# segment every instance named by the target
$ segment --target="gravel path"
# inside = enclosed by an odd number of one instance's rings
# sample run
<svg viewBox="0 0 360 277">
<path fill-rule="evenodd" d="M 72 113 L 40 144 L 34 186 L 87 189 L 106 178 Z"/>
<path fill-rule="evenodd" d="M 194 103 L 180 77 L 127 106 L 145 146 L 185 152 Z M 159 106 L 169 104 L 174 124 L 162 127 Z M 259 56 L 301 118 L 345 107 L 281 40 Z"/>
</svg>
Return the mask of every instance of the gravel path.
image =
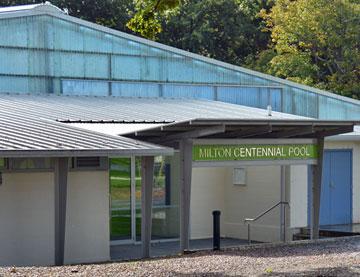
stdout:
<svg viewBox="0 0 360 277">
<path fill-rule="evenodd" d="M 0 276 L 92 276 L 218 276 L 360 276 L 360 237 L 349 239 L 339 239 L 317 244 L 306 244 L 250 249 L 236 249 L 217 252 L 202 252 L 169 258 L 130 262 L 54 267 L 0 268 Z"/>
</svg>

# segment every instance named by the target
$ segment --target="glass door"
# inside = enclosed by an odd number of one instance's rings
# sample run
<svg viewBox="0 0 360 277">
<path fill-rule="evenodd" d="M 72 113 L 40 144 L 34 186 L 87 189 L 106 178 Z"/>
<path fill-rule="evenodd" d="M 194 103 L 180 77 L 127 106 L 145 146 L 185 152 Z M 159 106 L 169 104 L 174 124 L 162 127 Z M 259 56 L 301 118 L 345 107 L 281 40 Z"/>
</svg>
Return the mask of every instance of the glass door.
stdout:
<svg viewBox="0 0 360 277">
<path fill-rule="evenodd" d="M 141 158 L 135 157 L 129 158 L 110 158 L 110 237 L 113 244 L 134 243 L 141 240 Z M 159 156 L 155 158 L 154 171 L 154 178 L 152 216 L 152 240 L 174 239 L 179 237 L 179 190 L 178 181 L 179 177 L 178 168 L 179 158 L 177 154 L 172 157 L 166 157 Z"/>
<path fill-rule="evenodd" d="M 110 194 L 111 198 L 110 209 L 110 238 L 112 241 L 127 240 L 132 240 L 132 214 L 131 181 L 131 158 L 114 158 L 110 160 Z"/>
</svg>

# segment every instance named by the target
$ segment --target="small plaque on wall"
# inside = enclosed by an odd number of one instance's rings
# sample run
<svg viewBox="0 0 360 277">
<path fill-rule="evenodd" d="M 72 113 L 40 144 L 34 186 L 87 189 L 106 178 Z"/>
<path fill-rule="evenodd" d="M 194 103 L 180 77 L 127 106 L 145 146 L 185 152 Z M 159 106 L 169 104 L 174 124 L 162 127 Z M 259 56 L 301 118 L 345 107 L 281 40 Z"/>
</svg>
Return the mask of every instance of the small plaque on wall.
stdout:
<svg viewBox="0 0 360 277">
<path fill-rule="evenodd" d="M 234 168 L 233 171 L 233 183 L 234 185 L 245 186 L 246 184 L 246 169 L 244 168 Z"/>
</svg>

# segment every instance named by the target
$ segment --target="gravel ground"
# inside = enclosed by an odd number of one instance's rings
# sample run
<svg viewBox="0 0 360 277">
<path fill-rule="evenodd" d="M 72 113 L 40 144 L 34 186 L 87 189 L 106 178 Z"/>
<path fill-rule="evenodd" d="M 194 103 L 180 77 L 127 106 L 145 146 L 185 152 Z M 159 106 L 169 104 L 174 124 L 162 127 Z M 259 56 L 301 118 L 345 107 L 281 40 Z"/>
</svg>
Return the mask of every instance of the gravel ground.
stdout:
<svg viewBox="0 0 360 277">
<path fill-rule="evenodd" d="M 0 276 L 108 276 L 360 276 L 360 237 L 349 239 L 340 239 L 314 244 L 295 244 L 260 248 L 227 250 L 216 252 L 201 252 L 180 256 L 142 261 L 112 263 L 55 267 L 21 267 L 17 268 L 5 267 L 0 267 Z"/>
</svg>

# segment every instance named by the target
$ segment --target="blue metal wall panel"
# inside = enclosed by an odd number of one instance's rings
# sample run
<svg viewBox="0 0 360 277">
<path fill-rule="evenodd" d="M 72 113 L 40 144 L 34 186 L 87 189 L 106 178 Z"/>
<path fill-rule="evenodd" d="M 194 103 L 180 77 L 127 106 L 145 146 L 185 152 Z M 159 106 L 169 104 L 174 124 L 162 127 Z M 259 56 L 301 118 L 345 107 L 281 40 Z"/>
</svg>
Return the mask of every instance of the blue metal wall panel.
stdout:
<svg viewBox="0 0 360 277">
<path fill-rule="evenodd" d="M 141 79 L 140 73 L 141 71 L 141 57 L 120 56 L 116 56 L 112 58 L 112 77 L 116 79 L 139 80 Z"/>
<path fill-rule="evenodd" d="M 177 98 L 187 98 L 204 99 L 215 100 L 215 88 L 211 86 L 203 86 L 197 85 L 199 86 L 183 85 L 175 85 L 165 84 L 161 87 L 163 87 L 163 91 L 162 96 L 164 97 Z"/>
<path fill-rule="evenodd" d="M 0 45 L 3 46 L 10 46 L 27 47 L 28 37 L 28 26 L 29 24 L 27 18 L 22 18 L 18 19 L 15 19 L 1 20 L 0 29 Z"/>
<path fill-rule="evenodd" d="M 110 75 L 109 68 L 109 57 L 105 55 L 99 54 L 95 54 L 91 55 L 85 55 L 84 58 L 84 67 L 85 77 L 88 78 L 107 79 Z"/>
<path fill-rule="evenodd" d="M 280 111 L 311 117 L 318 117 L 324 119 L 360 119 L 360 106 L 281 84 L 243 72 L 228 69 L 195 59 L 110 34 L 74 23 L 44 15 L 20 18 L 6 19 L 1 20 L 0 31 L 0 74 L 12 76 L 29 76 L 27 88 L 29 93 L 40 93 L 44 91 L 50 93 L 60 93 L 60 79 L 76 78 L 81 79 L 102 79 L 105 83 L 110 80 L 121 81 L 146 81 L 166 83 L 177 82 L 190 84 L 205 85 L 196 89 L 190 88 L 169 88 L 163 92 L 170 97 L 203 97 L 209 99 L 213 96 L 208 87 L 219 86 L 219 100 L 234 103 L 264 108 L 271 103 L 273 110 Z M 133 92 L 134 96 L 145 95 L 152 97 L 158 93 L 146 85 L 138 86 L 141 92 Z M 4 90 L 17 91 L 15 85 L 11 90 L 12 78 L 3 76 L 2 80 L 8 84 L 2 84 Z M 253 86 L 253 88 L 225 88 L 220 85 L 231 85 Z M 258 88 L 261 86 L 280 86 L 283 88 Z M 21 83 L 18 88 L 20 94 L 25 87 Z M 49 81 L 39 76 L 57 78 Z M 94 88 L 95 93 L 103 93 Z M 33 48 L 33 50 L 24 50 L 24 48 Z M 112 85 L 116 94 L 116 85 Z"/>
<path fill-rule="evenodd" d="M 356 105 L 351 103 L 347 103 L 343 101 L 327 97 L 321 96 L 319 96 L 319 118 L 324 119 L 330 118 L 336 115 L 338 119 L 355 119 L 359 120 L 360 118 L 360 107 Z"/>
<path fill-rule="evenodd" d="M 183 57 L 176 55 L 174 55 L 170 60 L 166 62 L 166 70 L 167 72 L 166 81 L 173 82 L 193 82 L 194 72 L 193 64 L 191 59 Z"/>
<path fill-rule="evenodd" d="M 270 96 L 269 94 L 270 100 L 270 104 L 273 110 L 276 111 L 282 111 L 282 90 L 278 88 L 270 88 L 268 89 Z"/>
<path fill-rule="evenodd" d="M 134 97 L 160 97 L 160 85 L 156 84 L 134 83 L 123 83 L 115 82 L 111 84 L 112 88 L 112 94 L 113 96 Z"/>
<path fill-rule="evenodd" d="M 47 82 L 46 78 L 31 77 L 9 76 L 0 76 L 0 93 L 6 93 L 33 94 L 46 93 L 47 89 L 47 85 L 46 87 Z"/>
<path fill-rule="evenodd" d="M 29 67 L 28 58 L 28 51 L 24 50 L 18 50 L 12 49 L 0 48 L 0 73 L 5 74 L 15 74 L 13 75 L 22 74 L 27 74 L 28 72 Z"/>
<path fill-rule="evenodd" d="M 108 96 L 109 94 L 109 86 L 107 82 L 99 81 L 88 81 L 68 80 L 63 80 L 62 83 L 62 93 L 65 95 L 77 95 L 98 96 Z"/>
</svg>

